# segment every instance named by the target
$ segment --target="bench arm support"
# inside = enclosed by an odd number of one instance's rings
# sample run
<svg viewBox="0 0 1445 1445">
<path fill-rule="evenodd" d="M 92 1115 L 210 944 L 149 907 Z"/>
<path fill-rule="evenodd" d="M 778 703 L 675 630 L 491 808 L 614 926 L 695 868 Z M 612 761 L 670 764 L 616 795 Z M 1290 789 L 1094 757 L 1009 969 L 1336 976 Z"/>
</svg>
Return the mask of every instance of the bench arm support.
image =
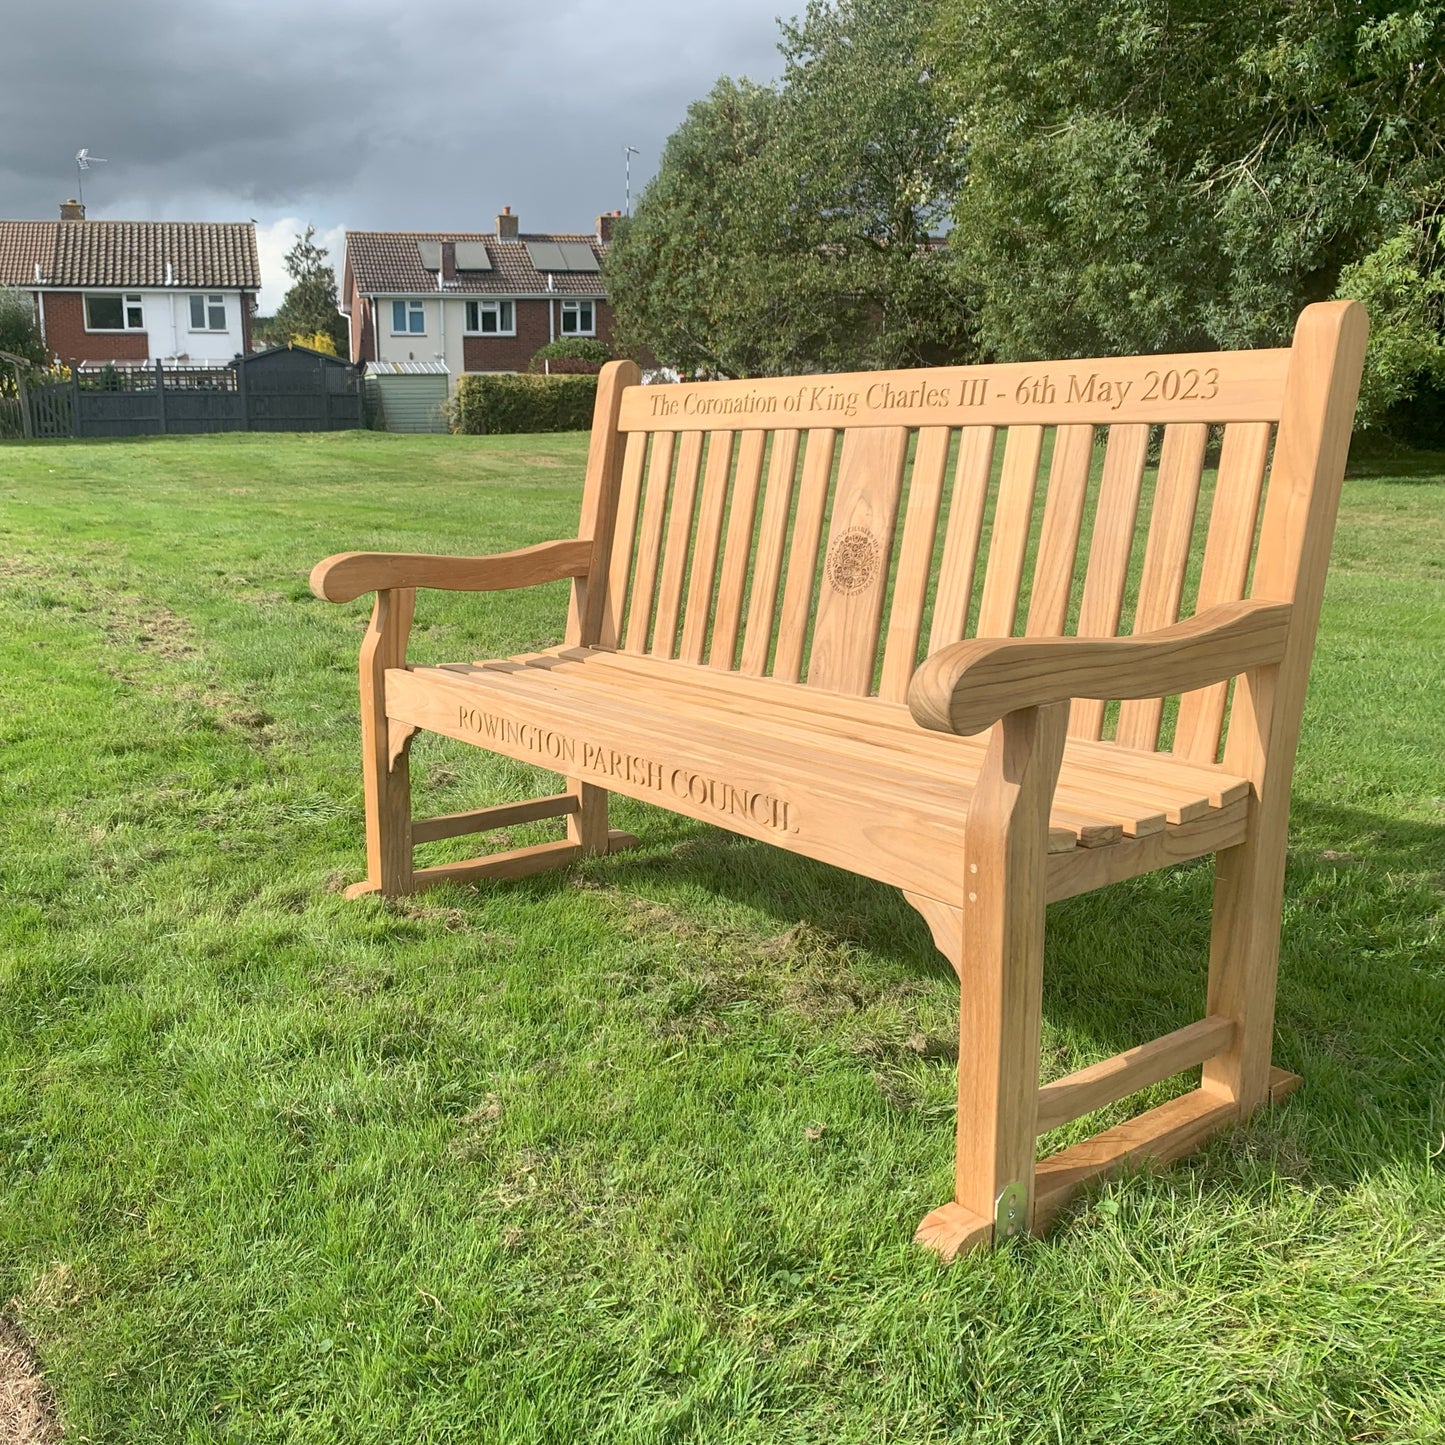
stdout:
<svg viewBox="0 0 1445 1445">
<path fill-rule="evenodd" d="M 913 677 L 908 696 L 911 714 L 921 726 L 938 731 L 970 735 L 983 731 L 1011 712 L 1076 698 L 1111 699 L 1159 697 L 1203 687 L 1282 660 L 1291 612 L 1290 604 L 1244 601 L 1212 606 L 1184 622 L 1135 636 L 1102 639 L 1073 637 L 973 639 L 949 645 L 928 657 Z"/>
<path fill-rule="evenodd" d="M 360 552 L 338 554 L 319 562 L 310 575 L 310 588 L 316 597 L 335 603 L 346 603 L 368 592 L 410 588 L 478 592 L 515 589 L 588 574 L 593 549 L 591 539 L 552 540 L 514 551 L 478 557 Z"/>
</svg>

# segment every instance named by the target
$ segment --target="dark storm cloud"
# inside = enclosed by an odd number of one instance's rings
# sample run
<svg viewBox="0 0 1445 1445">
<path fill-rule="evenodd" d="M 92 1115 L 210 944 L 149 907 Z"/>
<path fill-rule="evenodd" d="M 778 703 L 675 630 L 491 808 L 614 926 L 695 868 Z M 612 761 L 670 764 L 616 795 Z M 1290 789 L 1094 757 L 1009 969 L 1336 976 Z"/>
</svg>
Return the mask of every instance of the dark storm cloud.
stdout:
<svg viewBox="0 0 1445 1445">
<path fill-rule="evenodd" d="M 42 6 L 5 1 L 0 41 L 0 217 L 47 217 L 75 187 L 74 151 L 82 145 L 110 161 L 85 177 L 91 215 L 208 218 L 305 216 L 323 227 L 486 226 L 500 204 L 511 203 L 528 227 L 583 228 L 599 210 L 623 204 L 623 145 L 638 145 L 633 192 L 654 168 L 663 139 L 721 72 L 769 77 L 778 70 L 776 12 L 800 7 L 770 0 L 662 4 L 652 0 L 519 0 L 417 5 L 404 0 L 297 3 L 293 0 L 82 0 Z"/>
</svg>

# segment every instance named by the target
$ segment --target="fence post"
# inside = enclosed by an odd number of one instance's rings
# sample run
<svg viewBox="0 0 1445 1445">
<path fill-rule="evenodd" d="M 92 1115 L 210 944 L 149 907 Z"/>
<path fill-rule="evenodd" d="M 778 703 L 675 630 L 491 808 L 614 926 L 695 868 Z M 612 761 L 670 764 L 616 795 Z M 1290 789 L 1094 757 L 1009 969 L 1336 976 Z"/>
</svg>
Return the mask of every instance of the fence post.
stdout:
<svg viewBox="0 0 1445 1445">
<path fill-rule="evenodd" d="M 30 400 L 24 367 L 16 365 L 17 392 L 21 414 L 22 439 L 33 440 L 34 432 L 30 409 Z"/>
<path fill-rule="evenodd" d="M 71 365 L 71 424 L 70 433 L 73 438 L 80 438 L 82 434 L 81 423 L 79 372 L 79 362 L 72 358 Z"/>
<path fill-rule="evenodd" d="M 241 424 L 239 430 L 250 431 L 250 419 L 246 377 L 247 373 L 246 359 L 243 355 L 238 357 L 234 363 L 237 379 L 237 389 L 239 396 Z"/>
<path fill-rule="evenodd" d="M 158 413 L 161 435 L 167 434 L 167 410 L 166 405 L 163 362 L 158 357 L 155 362 L 155 377 Z"/>
</svg>

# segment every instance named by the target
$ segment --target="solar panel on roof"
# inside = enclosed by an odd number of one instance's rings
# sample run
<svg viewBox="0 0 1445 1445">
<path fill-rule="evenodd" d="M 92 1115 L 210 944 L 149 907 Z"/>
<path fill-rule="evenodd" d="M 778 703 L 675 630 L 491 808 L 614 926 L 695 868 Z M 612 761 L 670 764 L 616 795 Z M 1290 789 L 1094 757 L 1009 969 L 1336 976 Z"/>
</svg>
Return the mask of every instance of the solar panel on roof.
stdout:
<svg viewBox="0 0 1445 1445">
<path fill-rule="evenodd" d="M 580 242 L 563 242 L 557 244 L 564 262 L 563 269 L 572 272 L 597 272 L 600 266 L 594 252 L 588 244 Z"/>
<path fill-rule="evenodd" d="M 563 263 L 560 249 L 554 242 L 528 241 L 525 246 L 533 266 L 540 271 L 563 271 L 567 269 Z"/>
<path fill-rule="evenodd" d="M 455 264 L 458 271 L 484 271 L 492 269 L 490 258 L 484 243 L 457 241 L 455 245 Z"/>
<path fill-rule="evenodd" d="M 436 241 L 418 241 L 417 245 L 421 266 L 425 269 L 431 271 L 439 271 L 441 264 L 441 243 Z"/>
<path fill-rule="evenodd" d="M 581 242 L 526 241 L 525 245 L 533 265 L 538 271 L 563 273 L 574 272 L 597 272 L 600 268 L 596 257 L 590 246 Z"/>
</svg>

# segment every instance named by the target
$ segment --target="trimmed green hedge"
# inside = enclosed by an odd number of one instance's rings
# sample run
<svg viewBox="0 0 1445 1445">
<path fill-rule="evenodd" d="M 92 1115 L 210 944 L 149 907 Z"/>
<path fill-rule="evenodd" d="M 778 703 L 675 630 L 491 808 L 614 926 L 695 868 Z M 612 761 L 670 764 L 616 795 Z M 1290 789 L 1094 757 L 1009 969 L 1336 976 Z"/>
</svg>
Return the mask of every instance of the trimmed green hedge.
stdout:
<svg viewBox="0 0 1445 1445">
<path fill-rule="evenodd" d="M 454 431 L 465 434 L 510 434 L 588 430 L 591 426 L 598 381 L 595 375 L 466 374 L 459 379 L 454 406 Z"/>
</svg>

